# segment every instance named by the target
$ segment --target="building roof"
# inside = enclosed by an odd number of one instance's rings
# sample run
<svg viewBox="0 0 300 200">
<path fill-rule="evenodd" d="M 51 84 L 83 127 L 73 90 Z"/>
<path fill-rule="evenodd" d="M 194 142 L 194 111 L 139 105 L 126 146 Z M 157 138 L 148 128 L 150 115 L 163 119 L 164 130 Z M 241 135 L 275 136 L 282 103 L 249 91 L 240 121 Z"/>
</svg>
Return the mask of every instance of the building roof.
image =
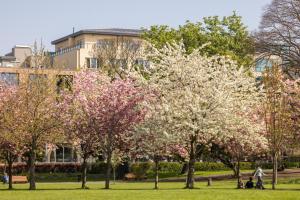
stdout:
<svg viewBox="0 0 300 200">
<path fill-rule="evenodd" d="M 3 61 L 14 61 L 17 59 L 13 56 L 0 56 L 0 60 Z"/>
<path fill-rule="evenodd" d="M 114 28 L 110 29 L 87 29 L 81 30 L 72 34 L 68 35 L 58 39 L 51 42 L 51 44 L 55 45 L 56 44 L 62 42 L 66 40 L 70 37 L 75 37 L 84 34 L 91 34 L 104 35 L 123 36 L 139 37 L 143 31 L 139 29 L 127 29 Z"/>
</svg>

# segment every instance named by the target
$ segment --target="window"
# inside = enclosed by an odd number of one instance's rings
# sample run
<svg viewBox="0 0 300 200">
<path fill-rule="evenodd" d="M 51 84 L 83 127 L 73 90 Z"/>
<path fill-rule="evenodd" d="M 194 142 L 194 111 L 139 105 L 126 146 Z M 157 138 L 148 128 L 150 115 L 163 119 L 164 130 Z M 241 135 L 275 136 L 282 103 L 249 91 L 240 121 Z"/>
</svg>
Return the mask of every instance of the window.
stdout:
<svg viewBox="0 0 300 200">
<path fill-rule="evenodd" d="M 47 75 L 45 74 L 29 74 L 29 81 L 34 81 L 43 80 L 47 79 Z"/>
<path fill-rule="evenodd" d="M 272 63 L 267 59 L 263 59 L 259 60 L 256 64 L 255 71 L 258 72 L 262 72 L 268 67 L 272 67 Z"/>
<path fill-rule="evenodd" d="M 100 67 L 100 63 L 99 63 L 97 58 L 86 58 L 86 64 L 87 68 L 94 68 L 95 69 Z"/>
<path fill-rule="evenodd" d="M 56 150 L 56 159 L 53 159 L 57 162 L 73 162 L 77 160 L 75 160 L 76 158 L 75 153 L 72 147 L 61 145 L 60 144 Z"/>
<path fill-rule="evenodd" d="M 6 84 L 11 85 L 19 85 L 19 74 L 17 73 L 10 73 L 2 72 L 4 73 L 0 73 L 0 80 Z"/>
<path fill-rule="evenodd" d="M 78 40 L 75 46 L 77 48 L 84 48 L 84 41 L 83 40 L 79 40 L 79 42 Z"/>
<path fill-rule="evenodd" d="M 135 62 L 136 65 L 141 66 L 145 68 L 149 68 L 150 64 L 148 60 L 141 59 L 137 59 Z"/>
</svg>

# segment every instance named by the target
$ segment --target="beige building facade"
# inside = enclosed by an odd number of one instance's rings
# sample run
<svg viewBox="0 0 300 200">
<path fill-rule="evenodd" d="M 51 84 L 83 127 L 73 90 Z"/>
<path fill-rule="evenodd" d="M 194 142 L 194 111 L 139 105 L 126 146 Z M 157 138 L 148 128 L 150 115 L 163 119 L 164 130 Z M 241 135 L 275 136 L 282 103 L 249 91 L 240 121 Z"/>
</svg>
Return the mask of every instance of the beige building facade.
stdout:
<svg viewBox="0 0 300 200">
<path fill-rule="evenodd" d="M 98 64 L 93 52 L 94 53 L 95 45 L 102 43 L 100 42 L 107 39 L 122 40 L 126 39 L 135 40 L 141 40 L 140 35 L 141 37 L 142 30 L 130 29 L 89 29 L 87 30 L 82 30 L 66 36 L 56 40 L 52 41 L 52 44 L 55 45 L 55 51 L 52 55 L 54 65 L 64 67 L 68 69 L 76 70 L 84 68 L 97 68 Z"/>
<path fill-rule="evenodd" d="M 27 57 L 32 55 L 32 50 L 30 46 L 21 45 L 17 45 L 13 47 L 11 52 L 3 56 L 0 56 L 0 67 L 18 67 L 24 62 Z"/>
</svg>

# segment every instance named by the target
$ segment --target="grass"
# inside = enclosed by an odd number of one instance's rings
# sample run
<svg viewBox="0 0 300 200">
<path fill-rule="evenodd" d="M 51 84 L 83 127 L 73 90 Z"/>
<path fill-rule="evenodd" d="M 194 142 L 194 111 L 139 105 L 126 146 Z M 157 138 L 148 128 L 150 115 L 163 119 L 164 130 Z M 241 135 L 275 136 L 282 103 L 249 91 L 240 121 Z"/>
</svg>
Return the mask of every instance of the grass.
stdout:
<svg viewBox="0 0 300 200">
<path fill-rule="evenodd" d="M 77 182 L 78 178 L 78 175 L 82 174 L 80 173 L 50 173 L 52 174 L 46 173 L 37 173 L 36 176 L 37 174 L 36 180 L 39 182 Z M 233 174 L 232 170 L 225 170 L 221 171 L 196 171 L 194 175 L 199 176 L 205 177 L 217 175 L 231 175 Z M 104 175 L 102 174 L 88 174 L 88 180 L 91 181 L 103 181 L 104 179 Z M 179 175 L 172 173 L 160 173 L 159 176 L 161 178 L 180 177 L 186 177 L 186 174 L 180 175 Z M 153 174 L 149 174 L 146 176 L 150 179 L 155 177 L 155 175 Z M 253 172 L 253 170 L 242 170 L 241 173 Z M 22 174 L 25 175 L 26 177 L 26 174 Z"/>
<path fill-rule="evenodd" d="M 278 190 L 274 191 L 269 189 L 265 190 L 239 190 L 235 189 L 235 181 L 215 181 L 211 187 L 207 187 L 205 183 L 196 183 L 197 189 L 191 190 L 183 189 L 184 183 L 160 183 L 160 190 L 153 190 L 153 183 L 131 183 L 117 182 L 116 184 L 112 184 L 110 190 L 106 190 L 102 189 L 104 184 L 103 182 L 89 182 L 88 185 L 90 189 L 84 190 L 79 189 L 80 185 L 79 183 L 37 183 L 37 191 L 27 191 L 28 185 L 24 184 L 14 185 L 15 189 L 11 191 L 6 190 L 7 185 L 0 185 L 1 200 L 39 200 L 43 199 L 48 200 L 90 200 L 94 199 L 125 200 L 162 200 L 166 199 L 187 200 L 226 200 L 230 199 L 247 200 L 253 199 L 266 200 L 293 200 L 300 199 L 300 184 L 278 184 Z M 270 185 L 266 185 L 267 189 L 271 187 Z"/>
</svg>

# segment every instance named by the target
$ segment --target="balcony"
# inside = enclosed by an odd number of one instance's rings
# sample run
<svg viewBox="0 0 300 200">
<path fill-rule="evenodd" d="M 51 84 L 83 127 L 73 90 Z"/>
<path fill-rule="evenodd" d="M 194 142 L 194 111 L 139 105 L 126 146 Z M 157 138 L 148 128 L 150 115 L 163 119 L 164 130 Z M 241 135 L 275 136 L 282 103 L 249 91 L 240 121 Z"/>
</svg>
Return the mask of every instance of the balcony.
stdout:
<svg viewBox="0 0 300 200">
<path fill-rule="evenodd" d="M 73 51 L 78 49 L 85 48 L 85 44 L 83 43 L 79 44 L 78 44 L 74 46 L 66 48 L 61 49 L 55 52 L 53 52 L 49 55 L 51 55 L 51 57 L 53 57 L 65 54 L 66 53 Z"/>
</svg>

